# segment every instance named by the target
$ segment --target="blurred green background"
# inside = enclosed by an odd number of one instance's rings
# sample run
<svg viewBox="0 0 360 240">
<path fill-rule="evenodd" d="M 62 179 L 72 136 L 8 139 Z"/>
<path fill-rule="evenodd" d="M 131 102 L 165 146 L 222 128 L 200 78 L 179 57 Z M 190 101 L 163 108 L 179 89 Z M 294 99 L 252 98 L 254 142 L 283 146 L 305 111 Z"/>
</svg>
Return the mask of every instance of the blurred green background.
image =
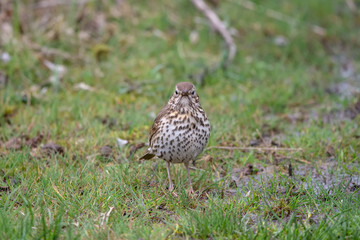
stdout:
<svg viewBox="0 0 360 240">
<path fill-rule="evenodd" d="M 296 237 L 322 236 L 331 229 L 341 236 L 357 237 L 356 223 L 359 215 L 358 209 L 351 215 L 338 209 L 330 222 L 320 218 L 334 208 L 327 203 L 320 209 L 314 200 L 318 193 L 306 192 L 306 197 L 292 196 L 283 202 L 274 200 L 284 196 L 275 190 L 271 196 L 251 192 L 252 200 L 246 203 L 243 193 L 249 190 L 244 187 L 234 187 L 234 169 L 247 169 L 248 164 L 275 168 L 270 172 L 277 177 L 288 170 L 288 164 L 292 163 L 296 171 L 305 167 L 330 166 L 342 173 L 358 175 L 359 148 L 360 78 L 359 70 L 360 44 L 360 2 L 353 0 L 284 1 L 206 0 L 208 4 L 226 25 L 239 51 L 227 69 L 215 67 L 227 57 L 227 47 L 223 39 L 213 29 L 204 15 L 195 8 L 191 1 L 92 0 L 74 1 L 45 0 L 41 1 L 22 1 L 0 0 L 0 175 L 3 179 L 1 197 L 1 236 L 5 238 L 102 238 L 146 238 L 150 233 L 153 238 L 187 238 L 254 237 L 253 233 L 263 237 L 285 237 L 290 231 Z M 145 150 L 140 148 L 147 140 L 148 132 L 154 118 L 171 95 L 176 82 L 191 81 L 196 85 L 202 104 L 212 124 L 211 138 L 208 146 L 258 147 L 261 151 L 224 151 L 216 149 L 207 150 L 199 160 L 192 175 L 199 197 L 191 200 L 185 196 L 175 199 L 166 192 L 166 171 L 162 160 L 140 163 L 136 160 Z M 303 223 L 293 228 L 280 222 L 273 225 L 259 220 L 246 221 L 246 212 L 258 216 L 264 213 L 278 213 L 278 205 L 264 205 L 261 197 L 273 199 L 275 203 L 289 204 L 295 220 Z M 187 188 L 185 169 L 177 165 L 173 170 L 176 177 L 174 182 L 180 192 Z M 336 193 L 347 198 L 343 209 L 352 208 L 360 203 L 349 189 L 345 193 L 340 190 Z M 260 148 L 301 148 L 302 151 L 265 151 Z M 107 224 L 101 225 L 102 214 L 108 211 L 110 207 L 114 207 Z M 209 209 L 207 222 L 197 215 L 199 209 Z M 342 232 L 338 229 L 337 220 L 354 227 Z M 339 204 L 341 199 L 334 197 L 330 205 Z M 240 224 L 236 217 L 240 215 L 245 216 Z M 127 144 L 119 146 L 119 140 L 126 140 Z M 360 185 L 354 179 L 351 184 Z M 312 212 L 316 218 L 310 221 Z M 291 205 L 292 200 L 300 204 Z"/>
</svg>

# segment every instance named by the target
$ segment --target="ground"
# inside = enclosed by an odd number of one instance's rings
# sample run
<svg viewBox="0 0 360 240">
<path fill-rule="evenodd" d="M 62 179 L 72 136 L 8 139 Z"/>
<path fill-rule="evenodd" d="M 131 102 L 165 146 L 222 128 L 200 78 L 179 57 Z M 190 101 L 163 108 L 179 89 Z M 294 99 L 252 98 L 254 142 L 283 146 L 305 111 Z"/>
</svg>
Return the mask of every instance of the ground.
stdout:
<svg viewBox="0 0 360 240">
<path fill-rule="evenodd" d="M 359 62 L 360 6 L 355 0 L 285 1 L 234 1 L 207 1 L 229 28 L 238 49 L 237 55 L 227 69 L 214 67 L 226 57 L 226 46 L 222 38 L 214 32 L 204 16 L 188 1 L 77 1 L 72 3 L 52 0 L 44 1 L 18 1 L 2 0 L 0 7 L 0 181 L 0 239 L 7 239 L 90 239 L 98 238 L 141 239 L 186 238 L 205 239 L 242 238 L 309 239 L 360 239 L 360 177 L 359 170 L 360 128 L 360 85 Z M 139 156 L 145 152 L 149 129 L 156 115 L 171 95 L 176 82 L 193 81 L 212 125 L 212 130 L 208 147 L 192 167 L 191 176 L 196 194 L 189 197 L 186 171 L 183 165 L 173 165 L 171 171 L 178 198 L 169 193 L 164 160 L 138 161 Z M 220 149 L 213 146 L 232 147 L 236 149 Z"/>
</svg>

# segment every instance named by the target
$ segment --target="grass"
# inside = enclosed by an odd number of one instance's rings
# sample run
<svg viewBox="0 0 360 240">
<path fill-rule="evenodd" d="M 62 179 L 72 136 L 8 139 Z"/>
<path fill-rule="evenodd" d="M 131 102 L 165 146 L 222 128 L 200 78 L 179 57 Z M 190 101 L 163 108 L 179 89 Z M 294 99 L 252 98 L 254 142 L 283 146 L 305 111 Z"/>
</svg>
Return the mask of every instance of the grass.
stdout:
<svg viewBox="0 0 360 240">
<path fill-rule="evenodd" d="M 138 157 L 144 152 L 144 148 L 132 153 L 137 144 L 146 142 L 149 129 L 155 116 L 171 95 L 175 84 L 220 61 L 227 52 L 222 39 L 211 30 L 203 16 L 187 1 L 160 1 L 155 2 L 125 1 L 118 7 L 115 1 L 88 1 L 86 5 L 70 4 L 44 10 L 34 1 L 24 1 L 15 5 L 7 4 L 13 14 L 4 15 L 0 26 L 9 25 L 13 33 L 7 40 L 4 28 L 0 28 L 0 54 L 6 52 L 12 57 L 9 62 L 0 61 L 0 76 L 9 78 L 7 84 L 0 84 L 0 197 L 0 239 L 7 239 L 162 239 L 167 238 L 264 239 L 360 239 L 359 156 L 359 111 L 358 80 L 359 14 L 341 0 L 311 2 L 295 1 L 256 1 L 252 11 L 242 6 L 243 1 L 224 0 L 214 9 L 236 32 L 234 37 L 239 52 L 227 71 L 220 69 L 205 78 L 202 84 L 196 83 L 202 104 L 212 123 L 211 137 L 208 145 L 303 148 L 303 151 L 228 151 L 213 149 L 205 151 L 196 163 L 196 170 L 190 173 L 197 196 L 188 197 L 186 193 L 188 186 L 185 168 L 180 165 L 172 166 L 171 173 L 179 196 L 175 197 L 168 192 L 165 163 L 161 160 L 138 162 Z M 66 67 L 64 74 L 46 68 L 45 60 Z M 43 150 L 45 144 L 58 144 L 64 150 L 56 153 Z M 101 153 L 101 148 L 107 145 L 113 149 L 109 157 Z M 277 11 L 286 21 L 269 16 L 269 10 Z M 274 43 L 279 35 L 286 39 L 284 47 Z M 77 88 L 79 82 L 91 86 L 91 91 Z M 119 148 L 116 138 L 127 140 L 128 144 Z M 314 32 L 314 25 L 325 29 L 325 34 Z M 288 176 L 289 162 L 294 169 L 292 177 Z M 43 47 L 59 52 L 47 54 Z M 20 144 L 9 143 L 12 138 Z M 344 74 L 347 68 L 351 76 Z M 341 89 L 344 84 L 351 88 Z M 256 170 L 249 173 L 250 166 Z"/>
</svg>

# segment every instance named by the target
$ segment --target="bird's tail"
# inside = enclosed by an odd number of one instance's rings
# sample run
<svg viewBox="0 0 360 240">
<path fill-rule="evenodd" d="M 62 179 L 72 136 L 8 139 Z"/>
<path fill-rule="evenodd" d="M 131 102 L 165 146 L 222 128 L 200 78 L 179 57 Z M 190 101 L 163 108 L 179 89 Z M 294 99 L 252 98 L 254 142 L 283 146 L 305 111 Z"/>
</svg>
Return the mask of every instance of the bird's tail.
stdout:
<svg viewBox="0 0 360 240">
<path fill-rule="evenodd" d="M 139 158 L 139 160 L 148 160 L 154 157 L 155 155 L 151 153 L 146 153 L 146 154 Z"/>
</svg>

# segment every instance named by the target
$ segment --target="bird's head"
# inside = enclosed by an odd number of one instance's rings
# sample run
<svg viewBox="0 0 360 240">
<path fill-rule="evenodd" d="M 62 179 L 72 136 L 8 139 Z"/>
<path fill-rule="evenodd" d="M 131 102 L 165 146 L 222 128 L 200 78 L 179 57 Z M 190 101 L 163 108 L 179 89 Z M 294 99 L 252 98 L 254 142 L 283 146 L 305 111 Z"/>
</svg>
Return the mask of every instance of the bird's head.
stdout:
<svg viewBox="0 0 360 240">
<path fill-rule="evenodd" d="M 196 106 L 200 104 L 198 95 L 197 94 L 195 88 L 193 84 L 189 82 L 181 82 L 176 85 L 175 90 L 172 96 L 169 101 L 172 105 L 174 105 L 179 108 L 192 106 Z"/>
</svg>

